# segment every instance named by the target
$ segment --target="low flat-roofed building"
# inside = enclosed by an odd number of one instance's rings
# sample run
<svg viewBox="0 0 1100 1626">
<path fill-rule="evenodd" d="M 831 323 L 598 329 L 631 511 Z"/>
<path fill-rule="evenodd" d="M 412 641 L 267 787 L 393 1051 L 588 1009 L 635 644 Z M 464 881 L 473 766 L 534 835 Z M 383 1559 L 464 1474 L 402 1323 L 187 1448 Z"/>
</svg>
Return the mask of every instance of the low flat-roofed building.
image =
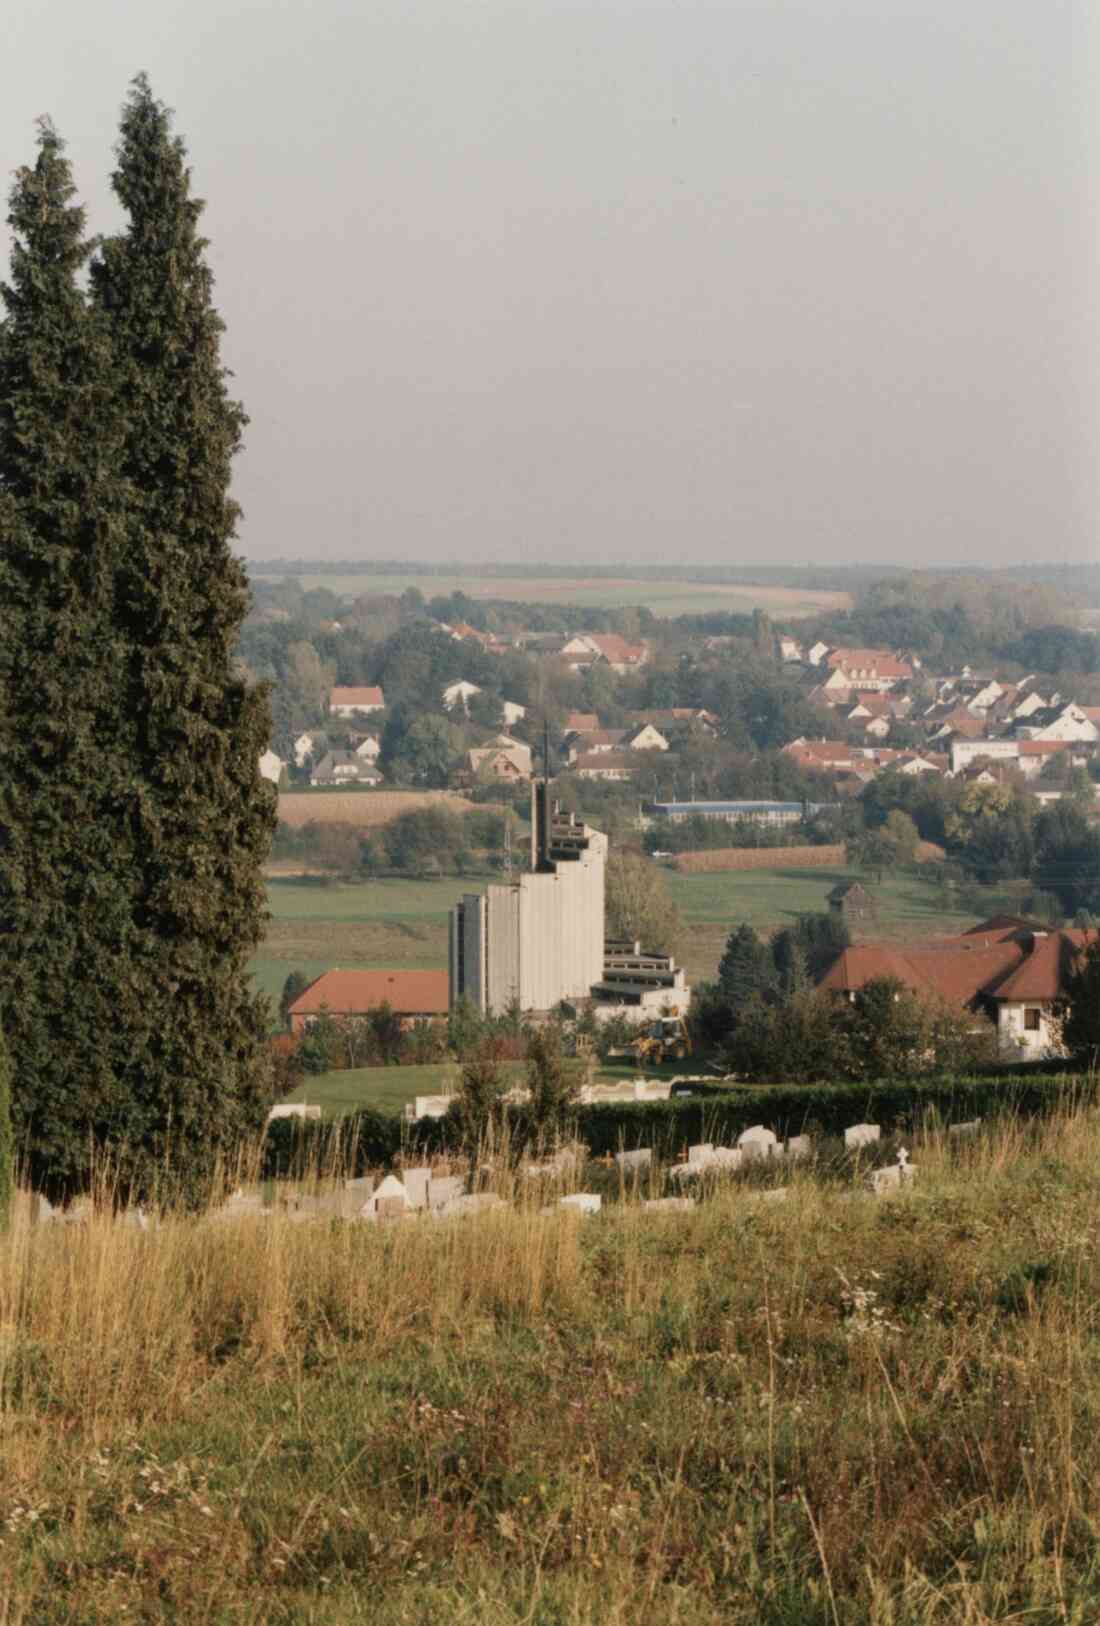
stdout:
<svg viewBox="0 0 1100 1626">
<path fill-rule="evenodd" d="M 673 801 L 647 803 L 644 810 L 649 817 L 679 822 L 696 817 L 733 823 L 743 820 L 768 825 L 792 824 L 832 809 L 833 804 L 753 800 Z"/>
<path fill-rule="evenodd" d="M 292 1032 L 301 1033 L 323 1014 L 340 1019 L 362 1016 L 387 1004 L 406 1026 L 415 1021 L 444 1017 L 449 1009 L 448 977 L 445 971 L 341 969 L 335 968 L 321 974 L 291 1005 L 288 1012 Z"/>
</svg>

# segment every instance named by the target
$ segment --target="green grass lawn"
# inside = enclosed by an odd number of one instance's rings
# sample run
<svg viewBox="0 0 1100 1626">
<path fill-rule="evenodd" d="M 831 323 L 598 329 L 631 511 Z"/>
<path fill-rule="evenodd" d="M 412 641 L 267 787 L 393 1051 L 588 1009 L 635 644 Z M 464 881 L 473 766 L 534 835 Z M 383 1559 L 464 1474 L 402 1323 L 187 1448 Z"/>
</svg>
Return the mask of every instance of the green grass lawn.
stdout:
<svg viewBox="0 0 1100 1626">
<path fill-rule="evenodd" d="M 364 1068 L 336 1071 L 308 1078 L 284 1099 L 288 1101 L 321 1104 L 323 1118 L 335 1118 L 367 1106 L 388 1114 L 400 1114 L 407 1103 L 417 1096 L 447 1093 L 458 1085 L 458 1068 L 454 1062 L 410 1066 Z M 631 1062 L 611 1062 L 596 1070 L 593 1081 L 597 1085 L 619 1084 L 641 1075 L 641 1070 Z M 681 1073 L 695 1071 L 695 1064 L 690 1060 L 643 1070 L 646 1078 L 671 1078 Z M 504 1070 L 512 1083 L 523 1083 L 524 1063 L 505 1063 Z"/>
<path fill-rule="evenodd" d="M 871 883 L 857 872 L 839 868 L 780 868 L 752 871 L 734 871 L 689 875 L 665 871 L 670 891 L 688 923 L 718 923 L 727 927 L 744 921 L 761 931 L 790 923 L 801 913 L 825 911 L 829 892 L 840 881 L 861 880 L 877 902 L 878 916 L 874 930 L 868 927 L 859 935 L 897 938 L 939 935 L 973 924 L 973 916 L 946 914 L 933 886 L 903 874 Z"/>
</svg>

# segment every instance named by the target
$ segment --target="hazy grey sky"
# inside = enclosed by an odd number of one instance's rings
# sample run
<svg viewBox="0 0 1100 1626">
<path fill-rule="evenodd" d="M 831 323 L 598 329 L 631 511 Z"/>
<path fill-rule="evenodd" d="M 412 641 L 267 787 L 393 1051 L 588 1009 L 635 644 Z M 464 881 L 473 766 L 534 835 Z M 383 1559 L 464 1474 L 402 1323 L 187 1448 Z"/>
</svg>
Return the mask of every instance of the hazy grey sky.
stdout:
<svg viewBox="0 0 1100 1626">
<path fill-rule="evenodd" d="M 93 230 L 117 224 L 108 178 L 119 107 L 131 74 L 145 67 L 189 146 L 227 328 L 226 355 L 252 420 L 236 479 L 249 555 L 687 562 L 910 561 L 923 564 L 1097 558 L 1097 76 L 1090 0 L 365 0 L 7 0 L 0 85 L 0 148 L 6 172 L 33 155 L 34 117 L 48 111 L 67 140 Z"/>
</svg>

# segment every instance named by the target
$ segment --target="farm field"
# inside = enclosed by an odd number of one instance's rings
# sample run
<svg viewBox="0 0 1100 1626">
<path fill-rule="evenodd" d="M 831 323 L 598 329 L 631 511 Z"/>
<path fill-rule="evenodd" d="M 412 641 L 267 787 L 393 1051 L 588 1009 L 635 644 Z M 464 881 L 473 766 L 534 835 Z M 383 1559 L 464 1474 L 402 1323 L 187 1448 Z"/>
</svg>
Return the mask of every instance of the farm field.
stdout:
<svg viewBox="0 0 1100 1626">
<path fill-rule="evenodd" d="M 413 586 L 428 598 L 462 592 L 472 599 L 555 603 L 594 608 L 645 607 L 662 616 L 719 611 L 750 613 L 756 608 L 790 619 L 850 608 L 851 596 L 844 592 L 748 584 L 714 584 L 689 580 L 667 581 L 636 578 L 508 578 L 452 576 L 345 574 L 304 574 L 297 578 L 305 589 L 324 587 L 339 595 L 398 594 Z M 265 573 L 253 565 L 249 574 L 255 579 L 265 579 Z"/>
<path fill-rule="evenodd" d="M 276 1001 L 289 970 L 299 969 L 312 977 L 331 967 L 445 968 L 447 961 L 447 917 L 450 907 L 464 892 L 481 890 L 487 876 L 428 880 L 381 879 L 346 885 L 322 885 L 286 878 L 269 880 L 268 895 L 272 915 L 264 944 L 251 965 L 258 984 Z M 765 932 L 790 923 L 800 913 L 825 909 L 827 894 L 837 881 L 854 877 L 843 868 L 780 869 L 688 875 L 665 871 L 668 886 L 690 928 L 680 949 L 690 980 L 713 976 L 729 930 L 742 920 Z M 934 889 L 902 875 L 872 886 L 880 907 L 876 934 L 899 941 L 944 934 L 973 924 L 974 915 L 945 912 Z"/>
<path fill-rule="evenodd" d="M 361 830 L 377 828 L 406 813 L 442 803 L 449 811 L 459 813 L 468 811 L 477 805 L 464 797 L 445 791 L 389 791 L 366 789 L 356 791 L 310 790 L 279 793 L 278 816 L 281 822 L 295 828 L 311 822 L 350 824 Z"/>
</svg>

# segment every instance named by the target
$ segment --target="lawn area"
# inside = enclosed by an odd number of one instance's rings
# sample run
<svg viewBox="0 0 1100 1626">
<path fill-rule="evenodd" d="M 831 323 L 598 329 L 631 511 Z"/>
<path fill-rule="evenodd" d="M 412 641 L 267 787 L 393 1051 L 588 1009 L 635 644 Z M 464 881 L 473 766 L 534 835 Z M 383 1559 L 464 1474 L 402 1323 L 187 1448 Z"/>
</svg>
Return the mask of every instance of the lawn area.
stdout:
<svg viewBox="0 0 1100 1626">
<path fill-rule="evenodd" d="M 876 901 L 879 915 L 873 933 L 870 928 L 860 935 L 901 939 L 943 934 L 973 924 L 973 916 L 946 914 L 934 887 L 908 876 L 895 876 L 871 883 L 857 872 L 841 868 L 779 868 L 685 875 L 666 870 L 669 889 L 687 921 L 694 923 L 716 922 L 726 926 L 743 921 L 762 931 L 791 923 L 799 914 L 826 910 L 828 894 L 839 881 L 862 880 Z"/>
<path fill-rule="evenodd" d="M 305 1079 L 299 1087 L 285 1097 L 285 1101 L 321 1104 L 323 1118 L 335 1118 L 364 1107 L 369 1107 L 384 1113 L 401 1114 L 406 1103 L 421 1095 L 447 1093 L 457 1087 L 459 1070 L 454 1061 L 414 1066 L 365 1068 L 336 1071 Z M 608 1064 L 596 1070 L 592 1081 L 598 1085 L 620 1084 L 641 1075 L 640 1070 L 633 1062 Z M 695 1069 L 691 1060 L 643 1070 L 647 1078 L 670 1078 Z M 522 1083 L 525 1069 L 522 1062 L 503 1064 L 512 1083 Z"/>
<path fill-rule="evenodd" d="M 406 1103 L 418 1095 L 445 1093 L 457 1084 L 457 1069 L 452 1062 L 416 1066 L 362 1068 L 337 1071 L 305 1079 L 299 1087 L 286 1097 L 287 1101 L 320 1104 L 324 1118 L 334 1118 L 363 1107 L 370 1107 L 385 1113 L 401 1114 Z"/>
<path fill-rule="evenodd" d="M 272 878 L 267 885 L 271 918 L 264 943 L 251 968 L 258 985 L 276 1001 L 289 971 L 298 968 L 311 977 L 333 967 L 440 969 L 447 965 L 447 920 L 449 908 L 465 892 L 482 890 L 489 876 L 426 880 L 383 879 L 333 885 L 286 878 Z M 663 872 L 688 926 L 680 956 L 692 980 L 713 976 L 729 930 L 742 920 L 765 932 L 788 924 L 801 913 L 825 909 L 827 894 L 837 881 L 856 877 L 845 869 L 780 868 L 690 875 Z M 952 932 L 973 924 L 974 915 L 945 913 L 933 888 L 908 876 L 897 876 L 870 886 L 880 908 L 874 935 L 901 941 Z"/>
</svg>

